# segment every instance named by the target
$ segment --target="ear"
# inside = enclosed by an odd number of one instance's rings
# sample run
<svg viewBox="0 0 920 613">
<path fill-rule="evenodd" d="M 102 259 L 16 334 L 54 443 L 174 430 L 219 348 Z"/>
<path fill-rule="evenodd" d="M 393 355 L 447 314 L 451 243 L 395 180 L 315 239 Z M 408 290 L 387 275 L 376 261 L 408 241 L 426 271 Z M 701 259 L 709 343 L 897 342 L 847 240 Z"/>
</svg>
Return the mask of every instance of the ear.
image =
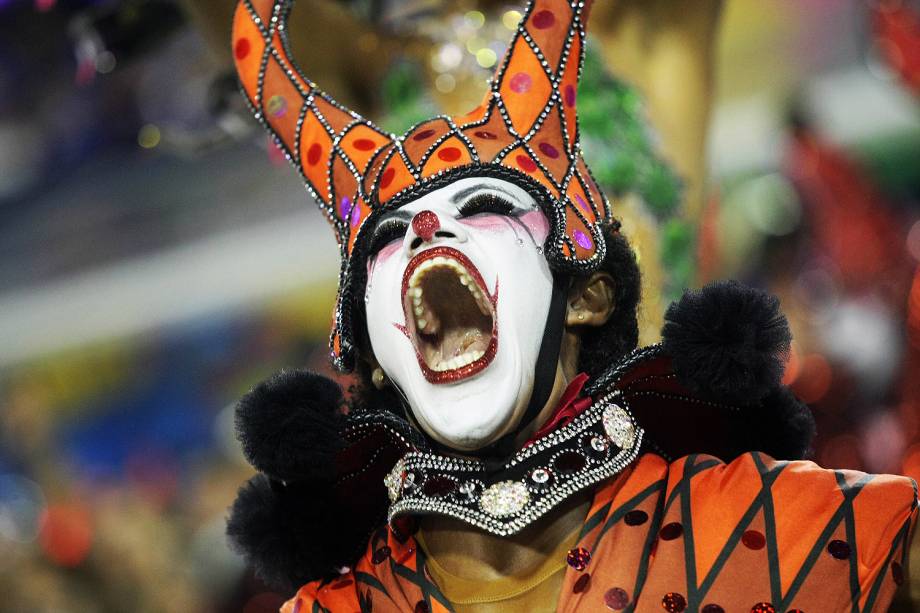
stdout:
<svg viewBox="0 0 920 613">
<path fill-rule="evenodd" d="M 576 279 L 569 293 L 566 317 L 566 325 L 570 327 L 577 326 L 585 326 L 600 327 L 608 321 L 615 309 L 615 281 L 609 273 L 598 271 L 583 279 Z"/>
</svg>

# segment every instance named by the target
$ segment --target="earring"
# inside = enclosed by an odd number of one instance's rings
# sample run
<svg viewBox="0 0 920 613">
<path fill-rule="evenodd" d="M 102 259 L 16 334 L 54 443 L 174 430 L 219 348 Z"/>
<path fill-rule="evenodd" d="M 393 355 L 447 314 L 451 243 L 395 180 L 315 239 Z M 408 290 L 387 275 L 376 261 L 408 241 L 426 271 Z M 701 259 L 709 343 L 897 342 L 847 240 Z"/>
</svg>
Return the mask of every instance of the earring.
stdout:
<svg viewBox="0 0 920 613">
<path fill-rule="evenodd" d="M 382 368 L 378 367 L 373 370 L 372 375 L 372 383 L 378 390 L 382 390 L 386 384 L 386 378 Z"/>
</svg>

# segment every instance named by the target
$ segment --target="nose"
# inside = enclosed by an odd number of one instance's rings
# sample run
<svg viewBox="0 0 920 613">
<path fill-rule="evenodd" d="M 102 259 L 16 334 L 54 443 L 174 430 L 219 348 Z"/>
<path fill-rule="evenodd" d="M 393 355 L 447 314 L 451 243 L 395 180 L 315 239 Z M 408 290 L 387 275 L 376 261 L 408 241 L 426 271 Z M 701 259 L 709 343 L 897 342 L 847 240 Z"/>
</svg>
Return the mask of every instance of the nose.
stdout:
<svg viewBox="0 0 920 613">
<path fill-rule="evenodd" d="M 410 227 L 406 233 L 404 244 L 407 255 L 411 256 L 423 246 L 452 241 L 461 242 L 466 241 L 466 234 L 462 227 L 450 216 L 446 215 L 442 216 L 431 210 L 418 211 L 412 218 Z"/>
</svg>

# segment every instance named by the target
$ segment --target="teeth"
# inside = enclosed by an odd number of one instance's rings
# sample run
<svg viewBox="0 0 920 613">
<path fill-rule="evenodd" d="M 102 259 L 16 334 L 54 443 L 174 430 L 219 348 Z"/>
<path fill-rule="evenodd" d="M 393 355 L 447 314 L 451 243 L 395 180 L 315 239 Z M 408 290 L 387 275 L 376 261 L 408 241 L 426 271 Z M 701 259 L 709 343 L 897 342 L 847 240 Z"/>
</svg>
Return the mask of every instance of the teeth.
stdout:
<svg viewBox="0 0 920 613">
<path fill-rule="evenodd" d="M 418 327 L 423 330 L 427 327 L 427 323 L 429 323 L 424 319 L 418 319 L 417 322 Z"/>
<path fill-rule="evenodd" d="M 424 311 L 422 307 L 418 306 L 414 307 L 414 312 L 417 317 L 421 317 L 423 315 Z"/>
<path fill-rule="evenodd" d="M 485 352 L 480 350 L 473 350 L 456 357 L 439 362 L 434 368 L 435 371 L 442 372 L 458 369 L 473 363 L 482 358 Z"/>
</svg>

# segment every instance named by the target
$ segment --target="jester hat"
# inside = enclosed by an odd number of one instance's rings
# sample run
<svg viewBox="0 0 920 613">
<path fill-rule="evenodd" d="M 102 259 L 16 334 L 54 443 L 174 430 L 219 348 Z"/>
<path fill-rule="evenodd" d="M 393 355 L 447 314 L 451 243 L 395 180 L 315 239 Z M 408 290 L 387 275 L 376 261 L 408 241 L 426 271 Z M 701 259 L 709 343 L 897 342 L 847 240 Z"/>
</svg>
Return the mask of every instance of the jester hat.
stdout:
<svg viewBox="0 0 920 613">
<path fill-rule="evenodd" d="M 366 262 L 369 238 L 379 216 L 463 177 L 486 176 L 508 180 L 529 192 L 541 206 L 552 227 L 543 251 L 554 270 L 585 273 L 595 269 L 605 256 L 602 228 L 611 215 L 609 203 L 597 186 L 584 161 L 579 142 L 576 96 L 581 69 L 590 1 L 531 0 L 481 104 L 463 116 L 438 116 L 418 124 L 401 136 L 389 134 L 323 92 L 297 69 L 289 49 L 286 26 L 293 0 L 240 0 L 233 19 L 233 52 L 242 89 L 254 113 L 301 176 L 309 192 L 332 225 L 339 245 L 342 261 L 334 323 L 330 341 L 333 362 L 340 370 L 351 371 L 355 364 L 355 324 L 366 279 Z"/>
</svg>

